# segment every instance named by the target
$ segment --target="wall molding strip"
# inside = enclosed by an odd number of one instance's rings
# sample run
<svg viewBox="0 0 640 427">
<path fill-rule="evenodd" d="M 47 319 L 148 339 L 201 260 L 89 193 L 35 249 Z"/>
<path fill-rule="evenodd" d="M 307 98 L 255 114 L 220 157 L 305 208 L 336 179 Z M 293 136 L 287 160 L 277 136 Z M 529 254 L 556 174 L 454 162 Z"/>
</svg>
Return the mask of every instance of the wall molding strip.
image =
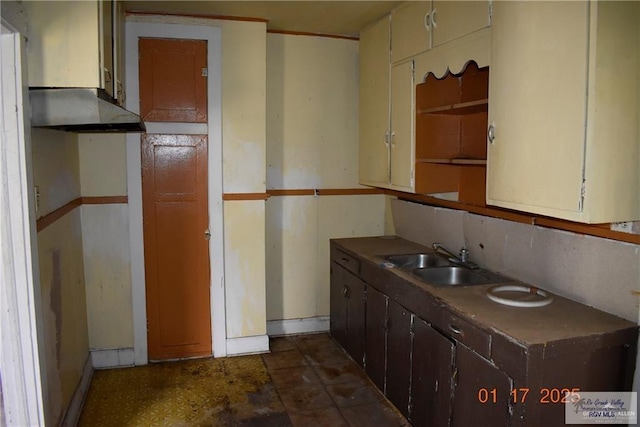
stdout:
<svg viewBox="0 0 640 427">
<path fill-rule="evenodd" d="M 386 194 L 384 190 L 376 188 L 346 188 L 342 189 L 338 188 L 339 189 L 268 189 L 267 193 L 270 197 L 293 196 L 330 196 L 343 195 L 347 196 L 352 195 L 374 195 L 379 194 L 381 195 Z"/>
<path fill-rule="evenodd" d="M 239 201 L 260 200 L 265 200 L 269 197 L 268 193 L 223 193 L 223 201 Z"/>
<path fill-rule="evenodd" d="M 88 355 L 85 363 L 80 381 L 73 395 L 63 419 L 61 426 L 66 427 L 70 427 L 78 425 L 83 406 L 90 386 L 94 371 L 92 363 L 92 359 L 91 355 Z"/>
<path fill-rule="evenodd" d="M 36 228 L 39 233 L 41 231 L 75 209 L 77 207 L 81 206 L 82 201 L 80 197 L 73 200 L 38 219 L 37 218 L 36 224 Z"/>
<path fill-rule="evenodd" d="M 269 352 L 269 335 L 260 335 L 256 336 L 233 338 L 226 338 L 227 356 L 235 356 Z"/>
<path fill-rule="evenodd" d="M 128 203 L 128 196 L 92 196 L 88 197 L 81 197 L 81 205 L 98 204 L 124 204 Z"/>
<path fill-rule="evenodd" d="M 37 219 L 36 224 L 36 230 L 39 232 L 63 217 L 78 207 L 84 205 L 107 204 L 124 204 L 128 203 L 128 196 L 92 196 L 90 197 L 79 197 L 71 201 L 57 209 Z"/>
<path fill-rule="evenodd" d="M 270 336 L 279 336 L 299 334 L 310 333 L 316 333 L 329 331 L 330 325 L 330 316 L 318 316 L 318 317 L 291 319 L 267 321 L 267 334 Z"/>
</svg>

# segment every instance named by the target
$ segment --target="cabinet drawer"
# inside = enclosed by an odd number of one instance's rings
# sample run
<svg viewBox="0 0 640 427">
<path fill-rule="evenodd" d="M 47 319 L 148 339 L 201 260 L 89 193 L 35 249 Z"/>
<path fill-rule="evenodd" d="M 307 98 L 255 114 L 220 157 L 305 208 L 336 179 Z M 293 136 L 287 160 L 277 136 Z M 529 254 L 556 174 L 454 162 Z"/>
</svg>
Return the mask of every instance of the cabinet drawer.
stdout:
<svg viewBox="0 0 640 427">
<path fill-rule="evenodd" d="M 340 250 L 335 250 L 334 257 L 333 255 L 333 260 L 344 267 L 348 270 L 357 275 L 361 274 L 360 273 L 360 260 Z"/>
<path fill-rule="evenodd" d="M 490 349 L 491 339 L 489 334 L 472 325 L 468 322 L 449 312 L 445 311 L 443 314 L 441 328 L 445 334 L 469 347 L 477 353 L 487 358 L 490 358 Z"/>
</svg>

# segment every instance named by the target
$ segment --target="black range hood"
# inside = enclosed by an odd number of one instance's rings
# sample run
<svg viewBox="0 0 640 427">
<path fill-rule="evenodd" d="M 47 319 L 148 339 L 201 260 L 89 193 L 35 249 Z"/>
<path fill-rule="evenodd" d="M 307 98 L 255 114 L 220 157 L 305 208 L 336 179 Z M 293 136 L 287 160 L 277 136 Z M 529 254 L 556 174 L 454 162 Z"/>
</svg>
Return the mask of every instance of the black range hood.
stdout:
<svg viewBox="0 0 640 427">
<path fill-rule="evenodd" d="M 115 104 L 110 96 L 103 89 L 85 88 L 29 88 L 31 108 L 31 127 L 43 127 L 81 133 L 114 132 L 145 132 L 145 126 L 141 117 Z"/>
</svg>

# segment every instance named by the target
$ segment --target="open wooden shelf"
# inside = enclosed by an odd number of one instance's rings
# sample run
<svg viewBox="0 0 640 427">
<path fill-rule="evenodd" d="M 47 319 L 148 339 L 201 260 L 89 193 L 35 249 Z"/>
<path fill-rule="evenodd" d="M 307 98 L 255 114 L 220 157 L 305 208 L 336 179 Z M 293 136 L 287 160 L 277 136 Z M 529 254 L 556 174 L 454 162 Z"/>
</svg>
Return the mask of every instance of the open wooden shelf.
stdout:
<svg viewBox="0 0 640 427">
<path fill-rule="evenodd" d="M 420 110 L 416 110 L 418 114 L 453 114 L 458 115 L 475 114 L 488 111 L 488 99 L 483 99 L 481 100 L 452 104 Z"/>
<path fill-rule="evenodd" d="M 416 159 L 416 163 L 432 163 L 445 164 L 466 165 L 486 165 L 487 162 L 486 159 L 459 158 L 458 158 L 452 159 Z"/>
<path fill-rule="evenodd" d="M 488 67 L 479 68 L 475 62 L 470 62 L 461 73 L 455 75 L 450 73 L 439 79 L 432 74 L 428 74 L 423 83 L 416 85 L 416 136 L 415 191 L 420 194 L 435 195 L 449 199 L 456 196 L 458 202 L 476 206 L 485 206 L 486 163 L 487 151 L 486 132 L 488 121 Z"/>
</svg>

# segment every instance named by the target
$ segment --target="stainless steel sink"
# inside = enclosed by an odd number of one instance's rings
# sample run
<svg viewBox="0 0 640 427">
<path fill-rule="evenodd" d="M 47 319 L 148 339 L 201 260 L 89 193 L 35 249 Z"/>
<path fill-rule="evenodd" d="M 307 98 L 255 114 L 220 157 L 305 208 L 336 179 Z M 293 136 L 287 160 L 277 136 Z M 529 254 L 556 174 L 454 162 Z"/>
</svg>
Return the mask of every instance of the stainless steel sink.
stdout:
<svg viewBox="0 0 640 427">
<path fill-rule="evenodd" d="M 440 256 L 434 254 L 424 253 L 415 253 L 413 254 L 408 254 L 390 255 L 385 257 L 385 260 L 392 263 L 397 267 L 411 270 L 416 269 L 422 269 L 432 267 L 439 267 L 452 265 L 447 260 Z"/>
<path fill-rule="evenodd" d="M 458 286 L 494 283 L 500 283 L 508 280 L 503 277 L 498 275 L 484 270 L 477 269 L 473 270 L 458 266 L 449 266 L 447 267 L 421 268 L 417 268 L 413 270 L 413 274 L 428 283 L 439 285 Z"/>
</svg>

